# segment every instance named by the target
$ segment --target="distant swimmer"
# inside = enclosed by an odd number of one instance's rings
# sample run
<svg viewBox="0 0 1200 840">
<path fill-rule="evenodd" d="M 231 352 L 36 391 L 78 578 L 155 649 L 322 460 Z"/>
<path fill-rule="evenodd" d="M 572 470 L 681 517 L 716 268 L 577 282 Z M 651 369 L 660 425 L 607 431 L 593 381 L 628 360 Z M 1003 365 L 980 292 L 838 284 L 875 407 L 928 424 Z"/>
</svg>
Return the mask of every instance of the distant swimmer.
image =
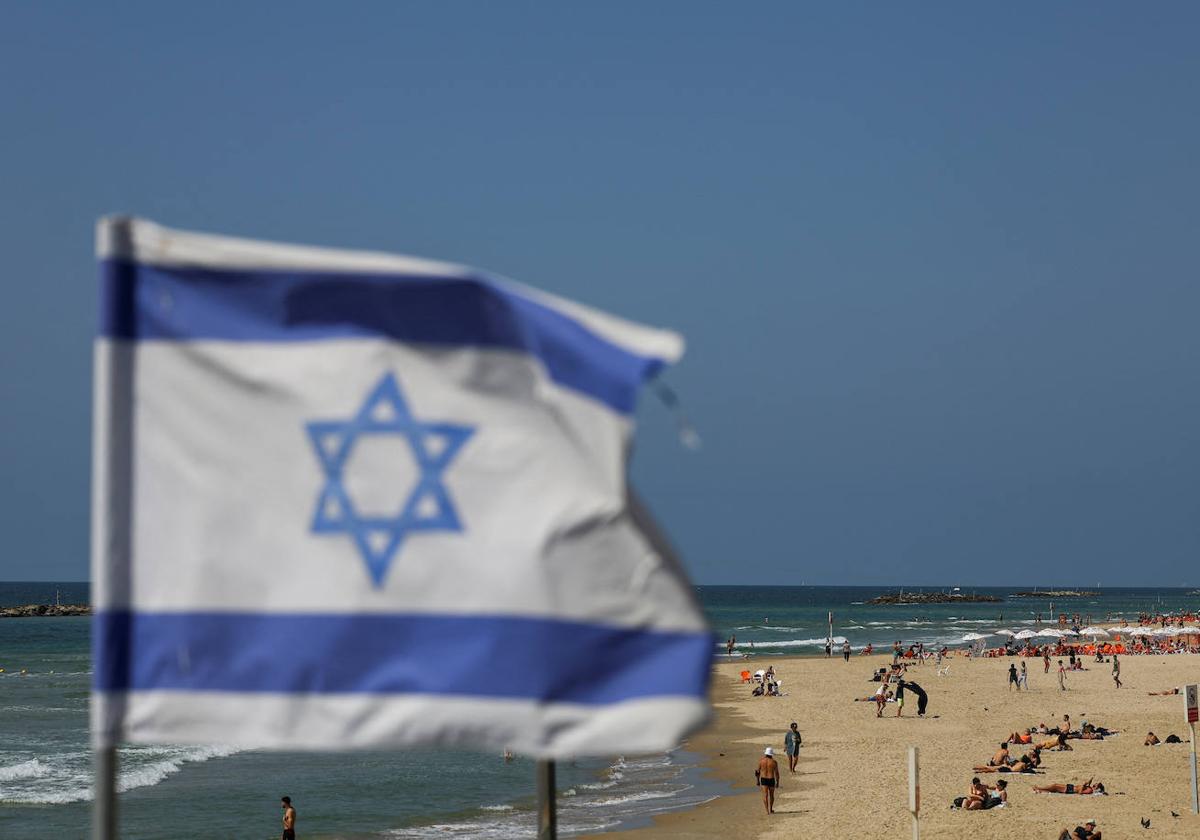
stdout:
<svg viewBox="0 0 1200 840">
<path fill-rule="evenodd" d="M 281 840 L 295 840 L 296 836 L 295 830 L 296 816 L 296 811 L 292 804 L 289 796 L 284 796 L 280 798 L 283 811 L 282 823 L 283 829 Z"/>
</svg>

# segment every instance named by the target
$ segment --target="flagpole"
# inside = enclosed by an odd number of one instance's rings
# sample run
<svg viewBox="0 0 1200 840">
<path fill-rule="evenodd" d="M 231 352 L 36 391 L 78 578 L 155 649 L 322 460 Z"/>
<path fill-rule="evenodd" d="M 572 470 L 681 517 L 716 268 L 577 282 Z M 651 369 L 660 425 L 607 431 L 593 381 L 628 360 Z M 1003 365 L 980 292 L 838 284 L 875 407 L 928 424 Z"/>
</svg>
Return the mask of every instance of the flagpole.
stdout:
<svg viewBox="0 0 1200 840">
<path fill-rule="evenodd" d="M 117 840 L 117 793 L 116 789 L 117 769 L 117 752 L 114 744 L 94 747 L 94 774 L 93 830 L 92 834 L 93 840 Z"/>
<path fill-rule="evenodd" d="M 555 773 L 555 762 L 551 760 L 538 760 L 536 766 L 537 810 L 537 829 L 536 840 L 557 840 L 556 790 Z"/>
</svg>

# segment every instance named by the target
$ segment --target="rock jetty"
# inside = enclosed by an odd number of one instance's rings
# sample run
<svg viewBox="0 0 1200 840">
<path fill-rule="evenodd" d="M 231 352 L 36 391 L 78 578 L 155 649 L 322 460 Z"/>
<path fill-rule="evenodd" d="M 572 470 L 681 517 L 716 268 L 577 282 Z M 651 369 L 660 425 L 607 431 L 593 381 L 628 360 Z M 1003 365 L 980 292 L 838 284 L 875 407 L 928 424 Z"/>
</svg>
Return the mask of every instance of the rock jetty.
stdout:
<svg viewBox="0 0 1200 840">
<path fill-rule="evenodd" d="M 22 606 L 0 608 L 0 618 L 41 617 L 55 617 L 86 616 L 91 615 L 91 607 L 86 604 L 31 604 Z"/>
<path fill-rule="evenodd" d="M 1062 598 L 1085 597 L 1093 597 L 1098 596 L 1102 593 L 1090 591 L 1060 590 L 1047 590 L 1043 591 L 1029 591 L 1012 593 L 1009 597 L 1037 598 Z"/>
<path fill-rule="evenodd" d="M 953 603 L 996 602 L 1003 601 L 998 597 L 989 595 L 971 594 L 956 592 L 902 592 L 881 595 L 866 602 L 867 604 L 890 605 Z"/>
</svg>

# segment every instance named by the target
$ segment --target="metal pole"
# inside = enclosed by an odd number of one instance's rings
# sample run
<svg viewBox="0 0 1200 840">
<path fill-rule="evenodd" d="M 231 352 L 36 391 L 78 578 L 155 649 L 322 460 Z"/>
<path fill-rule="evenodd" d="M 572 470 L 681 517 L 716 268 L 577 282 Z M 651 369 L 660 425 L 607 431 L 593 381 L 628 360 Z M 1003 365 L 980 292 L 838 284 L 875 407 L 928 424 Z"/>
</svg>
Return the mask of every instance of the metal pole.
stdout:
<svg viewBox="0 0 1200 840">
<path fill-rule="evenodd" d="M 1193 812 L 1200 815 L 1200 789 L 1197 785 L 1197 756 L 1196 733 L 1196 726 L 1194 722 L 1189 723 L 1191 735 L 1191 782 L 1193 791 Z"/>
<path fill-rule="evenodd" d="M 117 751 L 114 745 L 95 747 L 94 752 L 94 774 L 93 830 L 92 834 L 93 840 L 117 840 L 117 794 L 116 790 L 117 772 Z"/>
<path fill-rule="evenodd" d="M 536 765 L 537 811 L 537 840 L 557 840 L 556 790 L 555 771 L 555 762 L 551 760 L 539 760 Z"/>
</svg>

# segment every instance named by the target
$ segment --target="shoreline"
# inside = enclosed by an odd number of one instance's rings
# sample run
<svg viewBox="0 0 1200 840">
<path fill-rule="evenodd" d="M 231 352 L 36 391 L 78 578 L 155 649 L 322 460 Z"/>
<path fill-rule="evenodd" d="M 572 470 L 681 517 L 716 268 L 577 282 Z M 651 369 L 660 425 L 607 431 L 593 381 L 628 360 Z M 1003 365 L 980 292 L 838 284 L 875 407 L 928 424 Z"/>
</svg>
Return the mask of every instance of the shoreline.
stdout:
<svg viewBox="0 0 1200 840">
<path fill-rule="evenodd" d="M 690 807 L 653 816 L 646 824 L 605 833 L 577 835 L 586 840 L 596 840 L 605 834 L 619 833 L 621 837 L 636 840 L 653 840 L 657 838 L 701 838 L 716 837 L 727 833 L 722 827 L 726 822 L 743 819 L 747 813 L 746 802 L 757 790 L 753 782 L 753 769 L 763 749 L 760 745 L 771 730 L 753 725 L 739 709 L 737 686 L 720 677 L 720 666 L 734 663 L 714 664 L 710 698 L 714 711 L 713 718 L 707 726 L 684 742 L 682 749 L 703 757 L 701 771 L 704 776 L 730 785 L 734 792 Z"/>
</svg>

